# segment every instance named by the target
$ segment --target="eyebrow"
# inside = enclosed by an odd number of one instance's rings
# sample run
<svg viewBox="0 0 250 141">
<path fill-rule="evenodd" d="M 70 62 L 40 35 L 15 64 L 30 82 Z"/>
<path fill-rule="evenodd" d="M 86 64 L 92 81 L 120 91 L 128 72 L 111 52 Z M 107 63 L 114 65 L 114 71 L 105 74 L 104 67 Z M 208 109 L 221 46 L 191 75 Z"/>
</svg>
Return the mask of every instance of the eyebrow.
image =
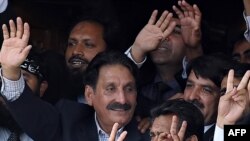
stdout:
<svg viewBox="0 0 250 141">
<path fill-rule="evenodd" d="M 245 50 L 243 54 L 245 55 L 246 54 L 250 54 L 250 49 L 247 49 L 246 52 Z"/>
</svg>

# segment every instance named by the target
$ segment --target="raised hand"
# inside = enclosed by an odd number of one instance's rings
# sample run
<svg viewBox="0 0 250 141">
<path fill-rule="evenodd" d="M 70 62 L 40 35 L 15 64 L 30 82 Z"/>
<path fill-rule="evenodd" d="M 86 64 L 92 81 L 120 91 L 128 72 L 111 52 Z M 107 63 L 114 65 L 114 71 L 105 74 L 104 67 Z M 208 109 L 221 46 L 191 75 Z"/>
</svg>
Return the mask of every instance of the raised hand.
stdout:
<svg viewBox="0 0 250 141">
<path fill-rule="evenodd" d="M 16 26 L 13 20 L 9 20 L 10 32 L 5 24 L 2 27 L 3 33 L 3 37 L 4 39 L 0 53 L 0 60 L 2 68 L 3 76 L 11 80 L 17 80 L 20 76 L 20 66 L 22 63 L 26 58 L 32 46 L 28 45 L 28 39 L 29 41 L 30 32 L 28 23 L 23 24 L 22 20 L 19 16 L 16 20 L 17 25 Z"/>
<path fill-rule="evenodd" d="M 155 49 L 162 39 L 165 39 L 174 29 L 176 24 L 175 21 L 171 21 L 173 14 L 168 12 L 169 11 L 164 11 L 159 19 L 156 22 L 156 19 L 158 11 L 156 10 L 154 10 L 147 24 L 140 32 L 137 36 L 132 46 L 132 55 L 134 59 L 137 62 L 142 62 L 147 53 Z"/>
<path fill-rule="evenodd" d="M 196 4 L 195 4 L 192 6 L 185 1 L 183 0 L 182 1 L 178 1 L 178 5 L 180 6 L 181 10 L 175 6 L 173 6 L 173 9 L 178 16 L 179 20 L 180 18 L 181 30 L 182 36 L 184 41 L 187 46 L 192 48 L 199 47 L 201 44 L 201 31 L 200 27 L 201 23 L 201 18 L 202 16 L 201 12 Z"/>
<path fill-rule="evenodd" d="M 240 119 L 244 112 L 244 111 L 248 109 L 249 103 L 250 85 L 249 81 L 250 75 L 250 71 L 248 71 L 246 72 L 237 88 L 233 86 L 235 85 L 233 83 L 234 75 L 234 71 L 232 70 L 230 70 L 228 74 L 226 94 L 221 97 L 219 103 L 218 109 L 217 124 L 220 128 L 223 128 L 224 125 L 230 125 L 235 124 L 236 121 Z"/>
<path fill-rule="evenodd" d="M 178 131 L 177 127 L 178 129 L 178 120 L 177 116 L 174 115 L 172 118 L 172 121 L 170 129 L 170 133 L 168 133 L 164 132 L 160 134 L 157 140 L 158 141 L 169 141 L 167 140 L 176 141 L 183 141 L 184 139 L 185 134 L 187 126 L 187 122 L 185 121 L 183 121 L 182 125 L 179 131 Z"/>
<path fill-rule="evenodd" d="M 119 124 L 117 123 L 115 123 L 112 128 L 112 130 L 108 141 L 115 141 L 116 137 L 116 134 L 118 130 L 119 126 Z M 119 137 L 118 137 L 117 141 L 124 141 L 127 134 L 127 131 L 123 131 Z"/>
</svg>

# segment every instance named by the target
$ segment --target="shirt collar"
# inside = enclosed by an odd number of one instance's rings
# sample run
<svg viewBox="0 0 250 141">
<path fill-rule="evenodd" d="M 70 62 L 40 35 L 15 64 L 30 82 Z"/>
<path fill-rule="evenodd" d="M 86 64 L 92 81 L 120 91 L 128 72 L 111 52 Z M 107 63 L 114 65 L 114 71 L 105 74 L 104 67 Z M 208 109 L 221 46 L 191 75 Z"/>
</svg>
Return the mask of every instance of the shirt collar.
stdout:
<svg viewBox="0 0 250 141">
<path fill-rule="evenodd" d="M 101 136 L 104 137 L 108 139 L 109 138 L 109 134 L 108 134 L 101 128 L 97 119 L 96 112 L 95 113 L 94 117 L 95 115 L 95 121 L 97 128 L 97 132 L 100 139 Z M 121 127 L 117 132 L 116 136 L 116 140 L 117 140 L 119 136 L 120 136 L 123 131 L 124 127 Z"/>
</svg>

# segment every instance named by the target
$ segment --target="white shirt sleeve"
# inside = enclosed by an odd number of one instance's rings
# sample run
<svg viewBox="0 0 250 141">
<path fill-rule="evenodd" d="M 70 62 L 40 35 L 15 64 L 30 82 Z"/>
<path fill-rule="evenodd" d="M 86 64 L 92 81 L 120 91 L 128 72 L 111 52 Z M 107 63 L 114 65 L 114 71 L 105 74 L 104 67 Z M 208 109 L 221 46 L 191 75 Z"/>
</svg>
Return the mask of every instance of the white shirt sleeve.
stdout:
<svg viewBox="0 0 250 141">
<path fill-rule="evenodd" d="M 245 13 L 246 12 L 243 12 L 243 16 L 246 22 L 246 28 L 247 28 L 244 34 L 245 38 L 246 38 L 246 41 L 247 39 L 249 43 L 250 41 L 250 30 L 249 32 L 250 28 L 250 16 L 246 16 Z"/>
<path fill-rule="evenodd" d="M 24 91 L 25 83 L 23 76 L 22 74 L 20 78 L 18 78 L 20 79 L 16 81 L 8 80 L 8 79 L 3 77 L 2 74 L 2 70 L 0 70 L 0 75 L 2 83 L 1 90 L 1 94 L 9 101 L 13 101 L 19 98 L 23 91 Z"/>
<path fill-rule="evenodd" d="M 221 128 L 216 125 L 214 135 L 213 141 L 224 141 L 224 129 Z"/>
<path fill-rule="evenodd" d="M 143 61 L 139 63 L 136 62 L 133 58 L 131 54 L 131 48 L 133 47 L 130 47 L 130 48 L 126 50 L 125 55 L 126 53 L 127 57 L 131 59 L 137 66 L 139 68 L 143 65 L 147 58 L 146 56 Z"/>
</svg>

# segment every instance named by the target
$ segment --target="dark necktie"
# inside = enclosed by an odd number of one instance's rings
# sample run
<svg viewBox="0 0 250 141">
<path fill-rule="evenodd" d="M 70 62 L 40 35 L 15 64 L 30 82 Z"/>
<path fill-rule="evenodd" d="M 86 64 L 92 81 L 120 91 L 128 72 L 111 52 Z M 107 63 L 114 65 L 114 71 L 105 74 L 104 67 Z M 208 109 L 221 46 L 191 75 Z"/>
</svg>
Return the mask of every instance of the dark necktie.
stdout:
<svg viewBox="0 0 250 141">
<path fill-rule="evenodd" d="M 8 139 L 6 140 L 9 141 L 20 141 L 19 135 L 17 133 L 13 132 L 12 131 Z"/>
</svg>

